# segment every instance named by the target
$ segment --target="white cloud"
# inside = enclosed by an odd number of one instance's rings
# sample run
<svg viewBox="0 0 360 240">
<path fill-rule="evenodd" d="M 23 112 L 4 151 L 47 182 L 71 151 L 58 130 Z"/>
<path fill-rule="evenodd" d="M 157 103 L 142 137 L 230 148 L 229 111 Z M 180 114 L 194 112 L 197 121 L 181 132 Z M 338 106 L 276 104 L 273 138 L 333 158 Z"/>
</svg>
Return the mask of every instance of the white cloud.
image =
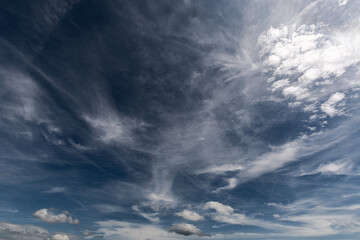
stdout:
<svg viewBox="0 0 360 240">
<path fill-rule="evenodd" d="M 341 161 L 336 161 L 328 163 L 320 164 L 321 165 L 316 168 L 311 170 L 300 170 L 298 175 L 300 176 L 307 175 L 311 175 L 319 173 L 327 175 L 333 174 L 338 175 L 344 174 L 345 175 L 356 175 L 360 173 L 354 168 L 354 167 L 351 161 L 343 160 L 339 160 Z"/>
<path fill-rule="evenodd" d="M 208 167 L 204 169 L 200 170 L 197 172 L 198 174 L 209 173 L 221 174 L 227 172 L 234 171 L 238 171 L 244 169 L 244 168 L 242 165 L 238 164 L 225 164 L 221 165 L 216 165 Z"/>
<path fill-rule="evenodd" d="M 158 213 L 146 213 L 140 210 L 138 206 L 134 205 L 132 208 L 136 213 L 137 211 L 137 214 L 152 222 L 158 222 L 161 220 L 157 217 Z"/>
<path fill-rule="evenodd" d="M 68 189 L 67 188 L 63 186 L 61 187 L 53 187 L 50 189 L 44 192 L 49 193 L 59 193 L 64 192 Z"/>
<path fill-rule="evenodd" d="M 231 189 L 235 187 L 239 184 L 255 178 L 267 173 L 283 167 L 287 164 L 298 160 L 302 158 L 330 148 L 332 146 L 342 141 L 344 137 L 351 131 L 351 127 L 354 123 L 350 121 L 336 128 L 326 131 L 313 133 L 309 135 L 303 135 L 292 141 L 279 146 L 273 147 L 268 151 L 252 160 L 242 164 L 245 167 L 237 175 L 227 180 L 229 184 L 216 190 L 217 191 L 225 189 Z"/>
<path fill-rule="evenodd" d="M 47 230 L 43 228 L 32 225 L 11 224 L 11 223 L 4 222 L 0 222 L 0 235 L 6 239 L 8 236 L 10 239 L 33 240 L 43 240 L 48 238 L 49 234 L 48 230 Z"/>
<path fill-rule="evenodd" d="M 127 126 L 125 124 L 124 120 L 120 119 L 117 115 L 113 114 L 101 114 L 101 115 L 93 117 L 88 116 L 84 116 L 84 118 L 96 131 L 98 135 L 99 140 L 103 141 L 104 143 L 119 142 L 126 142 L 130 140 L 130 138 Z"/>
<path fill-rule="evenodd" d="M 302 237 L 311 236 L 324 236 L 337 234 L 342 233 L 347 233 L 358 232 L 360 229 L 360 222 L 357 221 L 355 216 L 350 214 L 332 214 L 334 215 L 310 213 L 295 216 L 283 217 L 279 220 L 290 221 L 302 224 L 302 226 L 293 229 L 285 234 L 292 236 L 304 236 Z"/>
<path fill-rule="evenodd" d="M 213 209 L 217 212 L 226 215 L 231 215 L 234 211 L 235 210 L 231 207 L 218 202 L 212 201 L 208 202 L 207 202 L 204 207 L 205 211 L 207 209 Z"/>
<path fill-rule="evenodd" d="M 349 0 L 338 0 L 338 1 L 339 6 L 343 7 L 341 6 L 346 6 Z"/>
<path fill-rule="evenodd" d="M 181 217 L 182 217 L 187 220 L 194 221 L 204 220 L 204 217 L 195 212 L 194 212 L 186 209 L 181 212 L 176 213 L 175 215 Z"/>
<path fill-rule="evenodd" d="M 85 121 L 92 127 L 95 138 L 106 144 L 111 144 L 115 143 L 128 144 L 133 142 L 133 138 L 132 133 L 134 129 L 140 128 L 146 125 L 146 124 L 142 122 L 138 122 L 134 119 L 128 117 L 121 114 L 109 103 L 106 97 L 98 97 L 98 101 L 93 103 L 93 111 L 89 113 L 84 113 L 82 116 Z"/>
<path fill-rule="evenodd" d="M 209 236 L 205 234 L 199 229 L 195 226 L 191 224 L 186 223 L 182 223 L 180 224 L 174 224 L 169 228 L 169 232 L 173 232 L 178 234 L 186 236 L 192 235 L 205 236 Z"/>
<path fill-rule="evenodd" d="M 4 84 L 3 89 L 7 91 L 1 94 L 9 94 L 11 101 L 5 105 L 3 105 L 0 107 L 6 111 L 6 115 L 4 117 L 10 118 L 12 120 L 17 120 L 17 116 L 27 120 L 37 120 L 39 114 L 38 103 L 38 98 L 41 93 L 36 83 L 28 76 L 20 72 L 9 71 L 4 69 L 0 69 L 0 75 L 2 79 Z"/>
<path fill-rule="evenodd" d="M 351 165 L 350 167 L 346 162 L 333 162 L 335 163 L 324 164 L 326 165 L 321 165 L 317 170 L 317 172 L 321 173 L 325 173 L 325 174 L 329 173 L 338 174 L 348 174 L 351 169 Z"/>
<path fill-rule="evenodd" d="M 216 211 L 217 212 L 212 214 L 212 219 L 219 222 L 237 225 L 250 225 L 257 226 L 268 229 L 273 230 L 281 229 L 287 227 L 276 223 L 273 223 L 269 221 L 265 221 L 249 217 L 244 214 L 236 213 L 234 213 L 234 209 L 232 207 L 216 202 L 208 202 L 207 204 L 206 202 L 204 209 L 215 209 Z"/>
<path fill-rule="evenodd" d="M 167 231 L 155 225 L 142 224 L 126 222 L 111 220 L 107 221 L 101 221 L 96 223 L 98 227 L 97 231 L 103 235 L 105 239 L 111 238 L 116 239 L 133 240 L 137 240 L 152 239 L 161 240 L 178 239 L 179 237 L 175 234 Z"/>
<path fill-rule="evenodd" d="M 297 159 L 299 150 L 303 148 L 303 137 L 296 140 L 285 144 L 281 146 L 275 147 L 271 151 L 260 156 L 256 159 L 248 164 L 244 171 L 240 175 L 244 178 L 250 177 L 253 178 L 259 176 L 264 173 L 272 171 L 281 167 L 286 163 L 293 161 Z"/>
<path fill-rule="evenodd" d="M 359 209 L 359 205 L 354 205 L 338 207 L 326 207 L 319 205 L 320 203 L 314 199 L 303 199 L 303 200 L 286 205 L 271 203 L 267 204 L 270 206 L 275 206 L 282 210 L 284 214 L 274 214 L 273 217 L 277 219 L 276 223 L 271 221 L 258 219 L 238 213 L 225 214 L 218 212 L 212 215 L 212 219 L 219 222 L 237 225 L 252 225 L 271 230 L 271 233 L 255 236 L 253 237 L 271 237 L 280 236 L 303 237 L 326 236 L 344 233 L 352 233 L 360 231 L 360 222 L 357 221 L 357 216 L 351 213 L 355 210 Z M 345 210 L 349 213 L 339 213 L 338 210 Z M 291 224 L 288 222 L 294 222 Z"/>
<path fill-rule="evenodd" d="M 5 207 L 0 207 L 0 212 L 11 213 L 9 214 L 18 213 L 18 210 L 16 209 Z"/>
<path fill-rule="evenodd" d="M 261 48 L 260 55 L 264 57 L 265 68 L 272 73 L 272 81 L 269 82 L 271 90 L 279 92 L 289 101 L 289 106 L 300 106 L 306 111 L 319 112 L 320 110 L 332 117 L 340 114 L 342 112 L 334 108 L 336 103 L 345 99 L 345 94 L 341 93 L 352 89 L 360 84 L 360 81 L 348 79 L 344 74 L 350 66 L 354 66 L 360 63 L 360 30 L 359 26 L 341 29 L 332 28 L 327 25 L 322 23 L 310 25 L 293 25 L 289 26 L 283 25 L 278 28 L 272 28 L 260 35 L 258 42 Z M 341 2 L 346 4 L 346 0 Z M 297 101 L 296 105 L 292 104 Z"/>
<path fill-rule="evenodd" d="M 64 212 L 65 213 L 58 214 L 54 214 L 53 211 L 45 208 L 43 209 L 37 210 L 33 215 L 46 222 L 51 223 L 62 223 L 79 224 L 79 220 L 78 219 L 74 219 L 70 216 Z"/>
<path fill-rule="evenodd" d="M 328 100 L 324 103 L 321 106 L 321 110 L 327 114 L 331 117 L 333 117 L 342 113 L 342 111 L 335 108 L 336 104 L 341 101 L 345 98 L 345 94 L 339 92 L 335 92 L 337 93 L 332 94 Z"/>
<path fill-rule="evenodd" d="M 52 240 L 69 240 L 69 239 L 68 235 L 64 234 L 56 234 L 52 236 Z"/>
<path fill-rule="evenodd" d="M 96 204 L 98 205 L 93 205 L 95 208 L 101 212 L 106 213 L 125 212 L 124 211 L 124 209 L 122 207 L 114 205 L 104 204 Z"/>
</svg>

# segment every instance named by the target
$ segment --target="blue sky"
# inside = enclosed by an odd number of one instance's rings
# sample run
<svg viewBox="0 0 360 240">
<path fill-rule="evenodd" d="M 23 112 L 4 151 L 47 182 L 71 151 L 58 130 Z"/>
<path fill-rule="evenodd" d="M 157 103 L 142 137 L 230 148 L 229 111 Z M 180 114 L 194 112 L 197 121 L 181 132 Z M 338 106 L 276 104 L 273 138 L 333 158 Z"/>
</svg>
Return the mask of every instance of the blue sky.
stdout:
<svg viewBox="0 0 360 240">
<path fill-rule="evenodd" d="M 106 239 L 110 240 L 257 239 L 265 240 L 330 239 L 352 240 L 360 238 L 360 166 L 359 162 L 360 118 L 359 106 L 360 76 L 360 2 L 353 0 L 284 1 L 280 0 L 250 1 L 190 1 L 112 1 L 78 0 L 32 1 L 8 0 L 0 3 L 0 240 L 61 240 Z"/>
</svg>

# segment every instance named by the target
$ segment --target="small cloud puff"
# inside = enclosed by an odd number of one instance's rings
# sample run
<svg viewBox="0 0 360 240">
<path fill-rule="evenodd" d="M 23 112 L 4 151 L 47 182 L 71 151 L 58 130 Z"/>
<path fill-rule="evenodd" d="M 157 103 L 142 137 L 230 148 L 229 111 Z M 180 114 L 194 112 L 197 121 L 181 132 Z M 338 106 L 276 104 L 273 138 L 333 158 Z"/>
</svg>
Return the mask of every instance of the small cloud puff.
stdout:
<svg viewBox="0 0 360 240">
<path fill-rule="evenodd" d="M 69 237 L 65 234 L 56 234 L 52 236 L 52 240 L 69 240 Z"/>
<path fill-rule="evenodd" d="M 217 212 L 226 215 L 231 215 L 234 211 L 235 210 L 231 207 L 218 202 L 212 201 L 208 202 L 207 202 L 204 207 L 205 211 L 207 209 L 213 209 Z"/>
<path fill-rule="evenodd" d="M 182 217 L 187 220 L 191 221 L 195 221 L 204 220 L 204 217 L 195 212 L 193 212 L 189 210 L 186 209 L 181 212 L 176 213 L 175 215 L 181 217 Z"/>
<path fill-rule="evenodd" d="M 199 229 L 195 226 L 191 224 L 183 223 L 179 224 L 174 224 L 169 228 L 169 232 L 173 232 L 181 235 L 188 236 L 192 235 L 205 236 L 210 236 L 206 234 L 205 234 Z"/>
<path fill-rule="evenodd" d="M 70 216 L 68 216 L 69 214 L 67 211 L 63 213 L 59 214 L 54 214 L 53 211 L 45 208 L 37 211 L 33 214 L 35 216 L 43 221 L 50 223 L 61 223 L 78 224 L 80 223 L 78 219 L 74 219 Z"/>
</svg>

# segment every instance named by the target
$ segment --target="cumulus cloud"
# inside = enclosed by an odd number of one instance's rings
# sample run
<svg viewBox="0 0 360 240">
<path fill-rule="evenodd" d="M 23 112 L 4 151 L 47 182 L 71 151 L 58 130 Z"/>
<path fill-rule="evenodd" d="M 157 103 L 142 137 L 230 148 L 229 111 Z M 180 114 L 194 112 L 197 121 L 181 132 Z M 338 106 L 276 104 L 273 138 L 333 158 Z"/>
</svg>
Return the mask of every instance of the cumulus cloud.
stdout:
<svg viewBox="0 0 360 240">
<path fill-rule="evenodd" d="M 56 234 L 52 236 L 52 240 L 69 240 L 69 239 L 68 235 L 64 234 Z"/>
<path fill-rule="evenodd" d="M 234 211 L 234 209 L 230 206 L 225 205 L 221 203 L 213 201 L 209 201 L 211 202 L 207 202 L 204 207 L 205 211 L 207 209 L 213 209 L 217 212 L 226 215 L 231 215 Z"/>
<path fill-rule="evenodd" d="M 206 234 L 205 234 L 199 229 L 195 226 L 191 224 L 186 223 L 183 223 L 179 224 L 174 224 L 169 228 L 169 232 L 173 232 L 182 235 L 187 236 L 191 235 L 206 236 L 210 236 Z"/>
<path fill-rule="evenodd" d="M 69 215 L 67 211 L 66 213 L 64 210 L 64 213 L 56 214 L 51 210 L 45 208 L 43 209 L 37 210 L 33 215 L 37 217 L 43 221 L 50 223 L 61 223 L 78 224 L 80 223 L 78 219 L 75 219 L 70 216 L 67 215 Z"/>
<path fill-rule="evenodd" d="M 175 215 L 183 218 L 187 220 L 194 221 L 204 220 L 204 217 L 195 212 L 194 212 L 186 209 L 181 212 L 176 213 Z"/>
</svg>

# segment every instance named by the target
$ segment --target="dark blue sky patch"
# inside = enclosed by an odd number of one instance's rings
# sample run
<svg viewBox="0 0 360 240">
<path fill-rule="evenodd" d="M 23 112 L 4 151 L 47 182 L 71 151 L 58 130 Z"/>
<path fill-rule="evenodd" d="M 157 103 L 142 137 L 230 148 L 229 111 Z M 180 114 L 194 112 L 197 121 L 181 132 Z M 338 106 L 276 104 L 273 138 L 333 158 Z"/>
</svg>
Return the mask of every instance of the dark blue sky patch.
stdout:
<svg viewBox="0 0 360 240">
<path fill-rule="evenodd" d="M 358 206 L 360 168 L 358 163 L 359 115 L 358 106 L 359 92 L 358 15 L 359 3 L 351 0 L 331 0 L 326 3 L 309 1 L 293 3 L 271 0 L 263 2 L 245 1 L 92 1 L 50 1 L 22 2 L 17 0 L 0 2 L 0 239 L 45 239 L 58 240 L 101 239 L 181 239 L 186 238 L 174 232 L 187 232 L 189 239 L 207 238 L 208 233 L 215 239 L 359 239 Z"/>
</svg>

